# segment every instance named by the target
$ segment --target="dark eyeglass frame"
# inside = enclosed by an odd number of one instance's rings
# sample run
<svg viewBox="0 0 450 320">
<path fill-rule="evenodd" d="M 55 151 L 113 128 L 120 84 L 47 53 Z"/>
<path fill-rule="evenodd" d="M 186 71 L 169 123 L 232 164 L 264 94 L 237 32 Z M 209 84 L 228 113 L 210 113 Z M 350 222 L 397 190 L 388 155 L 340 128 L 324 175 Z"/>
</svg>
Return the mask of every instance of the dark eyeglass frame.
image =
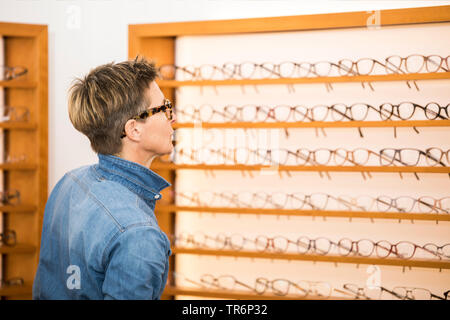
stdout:
<svg viewBox="0 0 450 320">
<path fill-rule="evenodd" d="M 430 166 L 437 166 L 438 164 L 444 167 L 448 166 L 442 162 L 443 158 L 446 157 L 448 163 L 448 156 L 450 149 L 446 151 L 433 147 L 434 148 L 429 148 L 424 151 L 418 149 L 412 148 L 402 148 L 398 149 L 392 148 L 384 148 L 379 151 L 380 159 L 380 166 L 387 166 L 394 165 L 394 161 L 398 161 L 405 166 L 417 166 L 420 160 L 421 156 L 425 157 L 425 159 Z M 417 157 L 415 163 L 409 162 L 407 163 L 402 160 L 402 153 L 410 152 L 412 151 L 417 152 Z M 429 154 L 432 149 L 440 150 L 441 154 L 440 159 L 436 159 L 433 155 Z M 393 156 L 386 154 L 387 151 L 393 152 Z M 435 161 L 431 164 L 427 161 Z M 383 160 L 385 161 L 383 164 Z"/>
<path fill-rule="evenodd" d="M 428 73 L 432 73 L 437 72 L 441 69 L 446 72 L 450 71 L 443 66 L 444 62 L 447 64 L 449 63 L 447 61 L 448 57 L 444 58 L 438 55 L 434 55 L 426 56 L 417 54 L 413 54 L 406 57 L 402 57 L 394 55 L 395 56 L 390 56 L 385 59 L 386 66 L 389 64 L 394 67 L 397 71 L 401 71 L 402 66 L 404 66 L 407 73 L 413 73 L 422 72 L 424 65 Z M 408 59 L 416 58 L 418 57 L 422 60 L 420 68 L 417 70 L 411 70 L 408 66 Z M 429 61 L 437 67 L 435 70 L 430 70 L 428 62 Z M 436 64 L 433 60 L 431 60 L 432 57 L 436 57 L 440 59 L 440 63 Z M 392 60 L 392 58 L 399 58 L 399 63 L 397 66 Z M 388 74 L 389 73 L 387 68 L 386 70 Z"/>
<path fill-rule="evenodd" d="M 450 115 L 449 111 L 450 103 L 446 106 L 442 106 L 435 102 L 430 102 L 423 106 L 417 104 L 412 102 L 405 101 L 398 104 L 386 103 L 381 104 L 378 111 L 382 120 L 390 120 L 392 116 L 394 116 L 402 120 L 409 120 L 414 116 L 416 109 L 422 109 L 425 115 L 428 120 L 433 120 L 438 118 L 444 120 L 449 119 Z M 407 105 L 409 103 L 412 108 L 412 112 L 408 115 L 405 116 L 405 114 L 400 112 L 400 107 Z M 438 108 L 437 112 L 431 109 L 432 104 Z"/>
<path fill-rule="evenodd" d="M 0 205 L 13 205 L 20 204 L 21 200 L 20 199 L 20 192 L 17 190 L 3 190 L 5 191 L 0 191 Z"/>
<path fill-rule="evenodd" d="M 9 81 L 17 78 L 21 76 L 26 74 L 28 71 L 29 70 L 25 67 L 21 66 L 14 66 L 12 67 L 8 66 L 4 66 L 0 65 L 0 70 L 2 70 L 2 76 L 4 81 Z"/>
<path fill-rule="evenodd" d="M 133 117 L 128 120 L 133 120 L 131 119 L 139 120 L 145 120 L 145 119 L 154 115 L 160 112 L 164 112 L 168 120 L 172 120 L 173 118 L 173 106 L 171 102 L 167 99 L 165 99 L 163 105 L 154 108 L 150 108 L 145 110 L 136 116 Z M 121 136 L 121 139 L 127 136 L 124 129 Z"/>
<path fill-rule="evenodd" d="M 438 257 L 438 255 L 427 249 L 423 247 L 409 241 L 401 241 L 393 244 L 385 240 L 381 240 L 376 242 L 375 249 L 376 255 L 380 258 L 384 259 L 392 254 L 396 256 L 396 258 L 405 259 L 411 259 L 416 253 L 417 249 L 421 249 Z M 406 255 L 401 253 L 398 248 L 399 245 L 409 245 L 412 251 Z M 382 250 L 383 248 L 384 252 Z"/>
<path fill-rule="evenodd" d="M 0 233 L 0 244 L 2 244 L 6 246 L 11 247 L 15 246 L 17 242 L 17 238 L 16 233 L 14 230 L 6 230 L 2 233 Z"/>
<path fill-rule="evenodd" d="M 344 289 L 352 293 L 355 297 L 355 299 L 358 299 L 363 298 L 367 300 L 373 300 L 366 293 L 366 289 L 368 289 L 368 287 L 359 287 L 358 285 L 350 283 L 347 283 L 343 285 Z M 386 288 L 382 286 L 373 286 L 374 290 L 375 288 L 380 290 L 380 297 L 382 293 L 382 292 L 386 292 L 390 294 L 398 299 L 403 299 L 403 298 L 393 291 Z M 405 298 L 409 300 L 411 299 L 407 298 Z M 356 288 L 352 288 L 352 286 L 354 287 Z"/>
<path fill-rule="evenodd" d="M 6 287 L 16 286 L 20 286 L 24 285 L 24 279 L 19 277 L 13 277 L 15 278 L 11 278 L 4 280 L 0 280 L 0 288 L 5 286 Z"/>
<path fill-rule="evenodd" d="M 447 300 L 442 297 L 436 295 L 429 290 L 424 288 L 408 287 L 401 286 L 397 286 L 392 289 L 393 292 L 403 300 L 418 300 L 413 296 L 413 291 L 415 291 L 419 290 L 427 292 L 429 295 L 429 300 L 435 299 L 440 300 Z M 398 291 L 400 289 L 405 291 L 405 295 L 400 294 Z"/>
</svg>

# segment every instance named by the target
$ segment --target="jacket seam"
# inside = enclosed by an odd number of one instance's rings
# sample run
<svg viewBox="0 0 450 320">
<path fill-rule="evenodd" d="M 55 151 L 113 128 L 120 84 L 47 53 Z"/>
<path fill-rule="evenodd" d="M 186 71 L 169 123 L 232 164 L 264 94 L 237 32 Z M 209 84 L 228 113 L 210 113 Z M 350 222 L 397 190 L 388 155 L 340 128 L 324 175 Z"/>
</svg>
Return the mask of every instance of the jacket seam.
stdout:
<svg viewBox="0 0 450 320">
<path fill-rule="evenodd" d="M 68 175 L 84 190 L 86 194 L 92 197 L 96 203 L 104 209 L 104 210 L 110 217 L 114 222 L 119 229 L 119 230 L 123 230 L 123 226 L 114 218 L 112 214 L 96 196 L 90 192 L 88 188 L 76 177 L 71 173 L 69 171 Z"/>
<path fill-rule="evenodd" d="M 106 178 L 98 172 L 95 165 L 93 166 L 91 166 L 93 173 L 93 174 L 97 176 L 97 180 L 101 181 L 103 181 L 101 180 Z"/>
</svg>

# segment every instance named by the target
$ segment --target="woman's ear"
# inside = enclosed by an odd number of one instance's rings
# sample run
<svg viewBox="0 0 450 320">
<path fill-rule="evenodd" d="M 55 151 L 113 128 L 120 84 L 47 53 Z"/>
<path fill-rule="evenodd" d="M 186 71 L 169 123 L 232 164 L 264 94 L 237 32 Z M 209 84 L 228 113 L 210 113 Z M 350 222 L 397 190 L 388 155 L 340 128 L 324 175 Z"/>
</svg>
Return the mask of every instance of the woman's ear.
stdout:
<svg viewBox="0 0 450 320">
<path fill-rule="evenodd" d="M 131 119 L 126 122 L 124 130 L 128 138 L 133 141 L 140 141 L 141 135 L 141 128 L 138 122 L 134 119 Z"/>
</svg>

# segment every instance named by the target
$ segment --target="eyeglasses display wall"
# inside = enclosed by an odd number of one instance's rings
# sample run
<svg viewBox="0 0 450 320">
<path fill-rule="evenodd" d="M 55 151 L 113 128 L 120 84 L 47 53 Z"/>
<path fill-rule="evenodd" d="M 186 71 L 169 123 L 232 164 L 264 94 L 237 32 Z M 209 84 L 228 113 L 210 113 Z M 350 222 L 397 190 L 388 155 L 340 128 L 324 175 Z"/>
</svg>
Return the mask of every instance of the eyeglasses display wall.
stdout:
<svg viewBox="0 0 450 320">
<path fill-rule="evenodd" d="M 4 65 L 4 41 L 3 37 L 0 37 L 0 65 Z M 4 130 L 0 129 L 0 158 L 3 158 L 4 148 L 3 142 L 4 140 L 3 135 L 3 131 Z M 0 87 L 0 108 L 4 108 L 5 104 L 4 97 L 4 91 L 3 87 Z M 3 186 L 3 172 L 0 172 L 0 191 L 3 191 L 4 187 Z M 3 215 L 0 215 L 0 233 L 3 232 Z M 2 258 L 0 255 L 0 274 L 2 274 Z"/>
<path fill-rule="evenodd" d="M 0 230 L 0 251 L 3 267 L 0 274 L 0 299 L 31 299 L 33 282 L 38 263 L 43 214 L 47 198 L 48 136 L 48 117 L 47 76 L 48 72 L 47 39 L 47 27 L 42 25 L 30 25 L 0 22 L 0 36 L 3 43 L 2 54 L 4 58 L 0 63 L 0 87 L 3 93 L 0 102 L 0 125 L 1 135 L 0 168 L 2 178 L 0 188 L 0 217 L 3 221 L 3 226 Z"/>
<path fill-rule="evenodd" d="M 450 34 L 450 7 L 440 7 L 448 16 L 438 24 L 436 20 L 423 21 L 420 9 L 380 11 L 383 22 L 394 25 L 369 28 L 364 24 L 370 13 L 353 13 L 285 18 L 285 30 L 271 30 L 269 18 L 265 30 L 251 30 L 251 20 L 228 22 L 229 33 L 201 23 L 185 32 L 163 34 L 161 25 L 130 26 L 130 58 L 139 53 L 157 61 L 162 77 L 159 84 L 166 96 L 174 102 L 177 117 L 175 153 L 152 163 L 152 168 L 170 180 L 173 185 L 156 207 L 158 221 L 171 238 L 173 271 L 165 293 L 167 297 L 259 299 L 446 299 L 450 288 L 449 231 L 450 164 L 449 159 L 450 138 L 448 106 L 450 102 L 448 60 L 450 47 L 435 37 L 440 34 Z M 342 21 L 345 15 L 348 29 L 338 29 L 331 21 Z M 439 20 L 437 8 L 420 8 Z M 406 25 L 405 17 L 424 24 Z M 321 21 L 323 28 L 307 24 L 312 21 Z M 166 46 L 168 54 L 158 49 Z M 173 30 L 183 26 L 172 24 Z"/>
</svg>

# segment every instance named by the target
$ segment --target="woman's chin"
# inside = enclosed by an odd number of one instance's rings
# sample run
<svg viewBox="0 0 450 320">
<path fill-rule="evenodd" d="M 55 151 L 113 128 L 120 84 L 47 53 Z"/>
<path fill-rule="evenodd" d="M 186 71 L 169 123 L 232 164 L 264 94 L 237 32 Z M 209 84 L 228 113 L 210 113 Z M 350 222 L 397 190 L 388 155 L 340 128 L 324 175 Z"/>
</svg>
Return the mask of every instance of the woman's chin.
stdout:
<svg viewBox="0 0 450 320">
<path fill-rule="evenodd" d="M 174 147 L 171 142 L 170 144 L 167 148 L 162 154 L 163 155 L 167 155 L 171 154 L 174 149 Z"/>
</svg>

